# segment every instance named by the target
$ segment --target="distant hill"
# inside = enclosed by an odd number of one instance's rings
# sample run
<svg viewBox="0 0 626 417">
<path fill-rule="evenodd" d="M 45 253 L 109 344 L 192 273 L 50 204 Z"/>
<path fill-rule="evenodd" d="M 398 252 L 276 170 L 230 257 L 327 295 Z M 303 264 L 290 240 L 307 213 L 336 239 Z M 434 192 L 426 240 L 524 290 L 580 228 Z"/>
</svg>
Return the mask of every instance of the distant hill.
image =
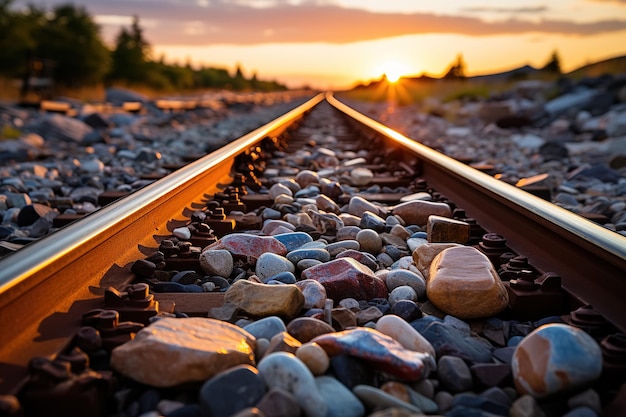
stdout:
<svg viewBox="0 0 626 417">
<path fill-rule="evenodd" d="M 524 65 L 524 66 L 506 71 L 498 73 L 482 75 L 467 77 L 472 80 L 493 81 L 503 81 L 517 79 L 521 79 L 530 78 L 535 75 L 538 75 L 542 71 L 529 65 Z"/>
<path fill-rule="evenodd" d="M 564 74 L 572 78 L 595 77 L 605 74 L 626 74 L 626 56 L 620 56 L 588 64 L 566 74 Z"/>
</svg>

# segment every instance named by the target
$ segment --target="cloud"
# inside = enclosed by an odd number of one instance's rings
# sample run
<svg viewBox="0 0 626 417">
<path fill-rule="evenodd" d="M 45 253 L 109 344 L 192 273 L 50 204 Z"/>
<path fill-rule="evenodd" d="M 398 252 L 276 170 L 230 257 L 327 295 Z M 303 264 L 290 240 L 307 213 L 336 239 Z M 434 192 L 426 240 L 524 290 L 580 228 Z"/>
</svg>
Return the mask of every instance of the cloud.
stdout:
<svg viewBox="0 0 626 417">
<path fill-rule="evenodd" d="M 522 13 L 539 13 L 543 12 L 548 11 L 548 7 L 544 6 L 535 6 L 533 7 L 504 8 L 496 7 L 470 7 L 461 9 L 462 11 L 467 12 L 481 12 L 504 13 L 511 13 L 515 14 Z"/>
<path fill-rule="evenodd" d="M 415 34 L 438 33 L 462 34 L 473 36 L 532 33 L 577 35 L 582 36 L 614 31 L 626 30 L 626 19 L 616 19 L 585 23 L 545 19 L 533 22 L 514 18 L 506 20 L 487 22 L 475 17 L 452 15 L 438 15 L 427 13 L 378 13 L 356 8 L 344 8 L 326 1 L 313 0 L 295 1 L 284 0 L 262 1 L 263 7 L 250 7 L 251 1 L 199 0 L 191 1 L 169 0 L 85 0 L 81 3 L 93 15 L 126 16 L 139 15 L 141 25 L 144 20 L 159 23 L 146 29 L 145 34 L 149 42 L 162 46 L 171 45 L 202 45 L 223 44 L 250 45 L 266 43 L 333 43 L 338 44 Z M 539 12 L 538 8 L 523 8 L 529 12 Z M 498 8 L 510 12 L 518 9 Z M 48 0 L 52 3 L 62 0 Z"/>
</svg>

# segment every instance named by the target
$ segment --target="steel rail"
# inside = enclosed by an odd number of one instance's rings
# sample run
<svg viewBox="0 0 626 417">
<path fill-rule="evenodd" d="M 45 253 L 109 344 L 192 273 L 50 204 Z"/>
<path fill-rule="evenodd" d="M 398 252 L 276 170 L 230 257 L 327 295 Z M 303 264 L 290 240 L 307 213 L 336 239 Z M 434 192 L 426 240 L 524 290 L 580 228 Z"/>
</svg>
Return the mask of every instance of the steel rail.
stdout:
<svg viewBox="0 0 626 417">
<path fill-rule="evenodd" d="M 319 94 L 286 114 L 138 191 L 128 198 L 117 201 L 39 241 L 32 243 L 18 252 L 0 260 L 0 393 L 11 393 L 19 389 L 18 383 L 25 377 L 27 363 L 33 356 L 50 355 L 62 348 L 79 327 L 82 314 L 99 306 L 98 299 L 106 288 L 131 280 L 130 263 L 145 256 L 142 250 L 156 247 L 155 236 L 171 234 L 170 220 L 183 218 L 182 212 L 193 200 L 198 203 L 232 181 L 231 170 L 235 157 L 251 148 L 267 137 L 276 137 L 323 99 L 323 94 Z"/>
<path fill-rule="evenodd" d="M 422 175 L 432 187 L 441 192 L 451 201 L 461 207 L 485 229 L 503 235 L 507 240 L 507 245 L 517 253 L 527 257 L 532 265 L 545 272 L 555 272 L 561 276 L 563 288 L 582 302 L 591 305 L 622 331 L 626 331 L 626 309 L 623 298 L 626 293 L 626 238 L 568 211 L 461 163 L 411 139 L 365 116 L 328 94 L 327 99 L 331 105 L 371 131 L 385 138 L 419 159 L 418 165 Z"/>
</svg>

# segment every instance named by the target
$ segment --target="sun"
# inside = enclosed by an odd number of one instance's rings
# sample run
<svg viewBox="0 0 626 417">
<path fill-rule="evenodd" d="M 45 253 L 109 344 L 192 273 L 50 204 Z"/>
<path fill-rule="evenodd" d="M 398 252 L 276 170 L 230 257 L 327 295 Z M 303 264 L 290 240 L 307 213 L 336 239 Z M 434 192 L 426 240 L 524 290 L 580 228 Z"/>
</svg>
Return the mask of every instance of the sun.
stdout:
<svg viewBox="0 0 626 417">
<path fill-rule="evenodd" d="M 407 74 L 409 70 L 407 65 L 401 62 L 397 61 L 385 61 L 381 66 L 382 72 L 386 77 L 387 81 L 393 83 L 397 82 L 402 76 Z"/>
</svg>

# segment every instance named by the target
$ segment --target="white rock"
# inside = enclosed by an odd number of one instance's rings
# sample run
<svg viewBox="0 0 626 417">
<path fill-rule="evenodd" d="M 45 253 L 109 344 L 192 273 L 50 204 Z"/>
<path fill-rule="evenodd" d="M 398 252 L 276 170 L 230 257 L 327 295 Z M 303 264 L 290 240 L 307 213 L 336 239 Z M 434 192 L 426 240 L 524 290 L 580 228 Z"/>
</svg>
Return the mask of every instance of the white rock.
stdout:
<svg viewBox="0 0 626 417">
<path fill-rule="evenodd" d="M 226 278 L 230 276 L 234 267 L 232 255 L 229 251 L 220 249 L 216 250 L 207 250 L 201 253 L 199 258 L 200 266 L 207 275 L 213 275 Z"/>
</svg>

